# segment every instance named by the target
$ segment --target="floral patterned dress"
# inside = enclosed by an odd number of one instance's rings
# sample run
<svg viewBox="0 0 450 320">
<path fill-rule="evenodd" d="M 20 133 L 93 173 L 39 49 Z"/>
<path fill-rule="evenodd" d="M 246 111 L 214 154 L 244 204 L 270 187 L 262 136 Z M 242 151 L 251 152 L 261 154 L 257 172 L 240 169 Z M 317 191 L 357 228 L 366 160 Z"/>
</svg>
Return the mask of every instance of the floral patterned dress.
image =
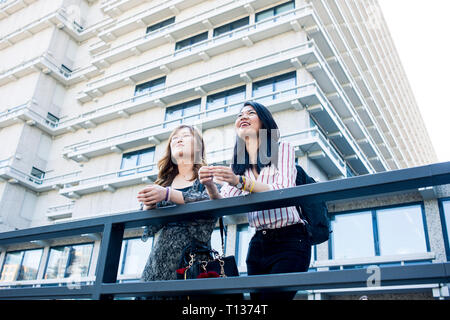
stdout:
<svg viewBox="0 0 450 320">
<path fill-rule="evenodd" d="M 217 218 L 209 219 L 187 220 L 161 225 L 148 225 L 144 231 L 143 238 L 154 236 L 159 230 L 160 232 L 149 256 L 143 272 L 141 276 L 141 281 L 168 280 L 176 280 L 176 271 L 179 267 L 183 249 L 195 239 L 202 242 L 210 244 L 211 240 L 211 236 L 217 222 Z M 209 199 L 206 189 L 197 179 L 192 186 L 182 189 L 176 189 L 183 193 L 185 203 L 200 201 Z M 158 208 L 175 205 L 172 201 L 162 201 L 157 204 Z"/>
</svg>

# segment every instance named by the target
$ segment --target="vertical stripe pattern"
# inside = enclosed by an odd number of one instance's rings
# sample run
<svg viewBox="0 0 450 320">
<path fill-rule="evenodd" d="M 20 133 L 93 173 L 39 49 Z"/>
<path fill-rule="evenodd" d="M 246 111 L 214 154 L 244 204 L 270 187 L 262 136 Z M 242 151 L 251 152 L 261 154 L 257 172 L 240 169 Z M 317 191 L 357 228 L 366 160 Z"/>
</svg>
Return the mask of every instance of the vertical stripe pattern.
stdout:
<svg viewBox="0 0 450 320">
<path fill-rule="evenodd" d="M 278 167 L 273 164 L 262 169 L 257 179 L 255 177 L 251 169 L 247 169 L 244 174 L 247 178 L 269 185 L 270 190 L 277 190 L 285 188 L 294 187 L 296 179 L 297 171 L 295 165 L 295 151 L 293 146 L 286 142 L 281 142 L 279 146 Z M 266 229 L 272 229 L 279 228 L 298 223 L 303 223 L 295 206 L 290 207 L 280 208 L 250 212 L 248 214 L 249 225 L 257 230 Z M 223 198 L 232 197 L 249 194 L 249 192 L 240 190 L 225 183 L 220 192 Z"/>
</svg>

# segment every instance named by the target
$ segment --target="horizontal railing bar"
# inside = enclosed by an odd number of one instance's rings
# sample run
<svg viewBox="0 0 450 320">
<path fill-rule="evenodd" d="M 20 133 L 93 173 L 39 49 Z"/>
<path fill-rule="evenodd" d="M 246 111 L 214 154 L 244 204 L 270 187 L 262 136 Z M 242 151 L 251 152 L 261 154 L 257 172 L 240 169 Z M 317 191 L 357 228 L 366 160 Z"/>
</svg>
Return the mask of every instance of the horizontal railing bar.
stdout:
<svg viewBox="0 0 450 320">
<path fill-rule="evenodd" d="M 120 214 L 52 225 L 31 228 L 15 231 L 0 233 L 0 245 L 37 240 L 69 236 L 84 233 L 101 232 L 105 223 L 124 224 L 126 228 L 139 227 L 148 224 L 155 224 L 179 221 L 185 219 L 194 219 L 212 215 L 216 217 L 244 213 L 259 210 L 291 206 L 313 201 L 329 201 L 349 199 L 415 189 L 423 187 L 441 185 L 450 183 L 450 162 L 440 163 L 411 168 L 353 177 L 345 179 L 336 180 L 253 194 L 247 196 L 205 201 L 167 208 L 156 209 L 148 211 L 132 211 Z"/>
<path fill-rule="evenodd" d="M 59 286 L 32 288 L 25 288 L 3 289 L 0 290 L 0 299 L 4 300 L 5 299 L 17 300 L 18 299 L 61 299 L 84 298 L 90 298 L 92 295 L 94 285 L 81 285 L 79 286 Z"/>
<path fill-rule="evenodd" d="M 291 291 L 296 290 L 310 290 L 346 288 L 362 288 L 367 287 L 369 278 L 372 274 L 366 269 L 353 269 L 349 270 L 328 271 L 249 276 L 222 278 L 156 281 L 127 283 L 102 284 L 100 290 L 102 295 L 112 295 L 117 297 L 134 296 L 157 296 L 203 294 L 224 294 L 250 292 L 255 292 L 263 290 Z M 450 279 L 450 262 L 444 263 L 433 263 L 420 265 L 394 266 L 379 267 L 379 283 L 381 288 L 396 285 L 404 285 L 438 283 L 448 283 Z M 55 297 L 59 298 L 78 297 L 84 297 L 92 293 L 93 285 L 79 285 L 81 286 L 61 287 L 24 288 L 0 290 L 0 299 L 31 298 L 42 298 Z"/>
<path fill-rule="evenodd" d="M 264 289 L 281 291 L 341 288 L 367 287 L 368 279 L 373 273 L 367 273 L 367 269 L 346 270 L 266 275 L 204 279 L 140 282 L 135 283 L 103 284 L 101 290 L 103 294 L 121 296 L 130 295 L 177 295 L 206 293 L 211 294 L 222 294 L 231 293 L 254 292 Z M 446 269 L 450 263 L 437 263 L 420 265 L 380 267 L 380 286 L 432 283 L 448 283 L 450 275 Z"/>
</svg>

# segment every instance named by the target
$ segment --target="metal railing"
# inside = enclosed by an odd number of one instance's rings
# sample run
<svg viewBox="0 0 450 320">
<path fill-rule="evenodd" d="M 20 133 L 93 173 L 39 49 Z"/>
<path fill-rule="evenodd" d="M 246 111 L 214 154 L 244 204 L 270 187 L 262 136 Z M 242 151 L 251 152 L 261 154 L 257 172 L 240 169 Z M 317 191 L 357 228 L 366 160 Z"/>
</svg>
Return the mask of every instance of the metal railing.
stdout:
<svg viewBox="0 0 450 320">
<path fill-rule="evenodd" d="M 146 211 L 135 211 L 53 225 L 0 233 L 0 248 L 13 244 L 75 236 L 88 233 L 101 233 L 101 243 L 96 268 L 95 280 L 91 283 L 83 283 L 75 287 L 71 286 L 0 289 L 0 299 L 31 299 L 54 298 L 59 299 L 76 298 L 109 299 L 117 297 L 212 294 L 219 294 L 245 292 L 254 292 L 266 289 L 279 290 L 306 290 L 349 288 L 367 288 L 368 275 L 365 269 L 326 271 L 205 279 L 118 283 L 118 268 L 124 232 L 125 228 L 135 228 L 150 224 L 172 222 L 181 219 L 214 216 L 233 215 L 258 210 L 291 206 L 314 201 L 331 201 L 378 195 L 450 183 L 450 162 L 446 162 L 418 167 L 355 177 L 337 181 L 331 181 L 253 194 L 248 196 L 206 201 Z M 433 283 L 446 284 L 450 282 L 450 262 L 415 265 L 380 267 L 380 287 Z"/>
</svg>

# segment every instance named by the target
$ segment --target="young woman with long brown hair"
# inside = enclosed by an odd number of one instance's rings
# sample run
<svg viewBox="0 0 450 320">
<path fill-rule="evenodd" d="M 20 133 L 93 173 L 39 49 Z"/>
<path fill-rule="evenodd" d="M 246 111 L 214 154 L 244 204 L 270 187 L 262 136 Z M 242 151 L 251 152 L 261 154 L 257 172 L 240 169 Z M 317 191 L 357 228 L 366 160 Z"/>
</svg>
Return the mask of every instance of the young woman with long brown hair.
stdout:
<svg viewBox="0 0 450 320">
<path fill-rule="evenodd" d="M 165 154 L 158 163 L 158 177 L 154 184 L 146 187 L 139 192 L 137 197 L 143 210 L 148 210 L 173 205 L 205 200 L 209 199 L 208 193 L 198 178 L 198 171 L 205 164 L 205 151 L 202 136 L 193 126 L 181 125 L 173 130 L 169 138 Z M 153 247 L 141 277 L 142 281 L 163 280 L 175 280 L 183 249 L 194 240 L 210 245 L 211 235 L 216 224 L 217 218 L 190 220 L 169 223 L 162 225 L 152 225 L 145 228 L 143 239 L 155 235 L 159 230 L 159 235 Z"/>
</svg>

